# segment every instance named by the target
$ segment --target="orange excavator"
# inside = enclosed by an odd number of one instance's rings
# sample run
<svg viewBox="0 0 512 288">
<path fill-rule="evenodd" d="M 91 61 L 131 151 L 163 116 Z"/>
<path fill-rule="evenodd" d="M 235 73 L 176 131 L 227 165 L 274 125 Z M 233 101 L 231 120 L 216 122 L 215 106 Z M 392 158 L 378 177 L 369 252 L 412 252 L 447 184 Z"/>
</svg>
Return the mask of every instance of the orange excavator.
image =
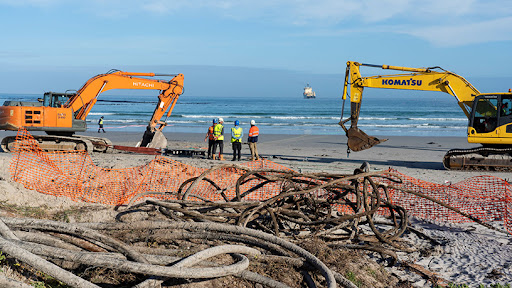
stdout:
<svg viewBox="0 0 512 288">
<path fill-rule="evenodd" d="M 184 74 L 165 74 L 125 72 L 117 70 L 111 70 L 107 73 L 97 75 L 88 80 L 77 92 L 64 93 L 46 92 L 43 98 L 37 102 L 7 101 L 0 108 L 0 130 L 16 130 L 23 127 L 29 131 L 44 131 L 48 135 L 33 135 L 40 144 L 41 148 L 48 151 L 63 150 L 85 150 L 89 152 L 108 152 L 112 144 L 108 139 L 81 135 L 73 135 L 77 132 L 87 131 L 86 118 L 96 102 L 100 94 L 111 89 L 130 89 L 159 90 L 158 102 L 139 146 L 159 149 L 167 147 L 167 140 L 161 131 L 166 125 L 166 120 L 170 116 L 179 97 L 183 92 Z M 1 146 L 4 151 L 9 151 L 15 140 L 14 135 L 2 139 Z M 170 80 L 153 79 L 149 77 L 174 77 Z M 166 118 L 161 120 L 165 114 Z"/>
</svg>

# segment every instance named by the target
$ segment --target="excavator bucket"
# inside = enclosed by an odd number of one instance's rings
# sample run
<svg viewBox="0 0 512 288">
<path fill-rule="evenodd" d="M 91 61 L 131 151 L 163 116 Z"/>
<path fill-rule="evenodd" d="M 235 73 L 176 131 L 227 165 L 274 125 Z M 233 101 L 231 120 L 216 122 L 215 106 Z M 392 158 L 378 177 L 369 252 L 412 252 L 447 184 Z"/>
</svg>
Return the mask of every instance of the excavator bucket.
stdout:
<svg viewBox="0 0 512 288">
<path fill-rule="evenodd" d="M 158 130 L 154 132 L 149 132 L 151 131 L 146 130 L 144 134 L 141 142 L 140 147 L 154 148 L 158 149 L 162 149 L 167 148 L 168 143 L 166 138 L 162 132 Z"/>
<path fill-rule="evenodd" d="M 167 148 L 167 144 L 168 144 L 167 140 L 163 133 L 160 131 L 156 131 L 151 141 L 148 145 L 147 147 L 150 148 L 155 148 L 160 149 Z"/>
<path fill-rule="evenodd" d="M 347 143 L 349 149 L 355 152 L 365 150 L 370 148 L 380 143 L 387 141 L 389 139 L 379 139 L 373 136 L 368 135 L 357 127 L 351 127 L 347 132 L 348 141 Z"/>
</svg>

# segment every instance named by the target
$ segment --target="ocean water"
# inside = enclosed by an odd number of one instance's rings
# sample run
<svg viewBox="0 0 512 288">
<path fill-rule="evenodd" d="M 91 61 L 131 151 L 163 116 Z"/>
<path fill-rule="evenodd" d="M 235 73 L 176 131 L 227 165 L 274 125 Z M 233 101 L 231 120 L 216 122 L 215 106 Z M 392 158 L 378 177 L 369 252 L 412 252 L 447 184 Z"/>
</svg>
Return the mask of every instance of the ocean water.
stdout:
<svg viewBox="0 0 512 288">
<path fill-rule="evenodd" d="M 329 98 L 303 99 L 300 93 L 296 98 L 263 96 L 258 98 L 190 96 L 184 94 L 179 99 L 171 115 L 167 120 L 168 125 L 164 132 L 182 132 L 205 133 L 213 118 L 224 117 L 226 127 L 232 127 L 234 121 L 239 120 L 242 127 L 249 128 L 250 119 L 254 119 L 260 129 L 260 133 L 279 134 L 345 135 L 339 124 L 343 102 L 341 98 Z M 441 93 L 414 95 L 404 93 L 364 97 L 360 116 L 359 127 L 369 135 L 392 136 L 466 136 L 467 119 L 454 98 L 446 94 Z M 143 132 L 156 106 L 157 95 L 145 96 L 101 95 L 97 103 L 93 108 L 87 119 L 88 129 L 92 131 L 96 130 L 99 117 L 104 116 L 105 129 L 112 131 L 139 131 Z M 34 101 L 43 95 L 11 94 L 0 94 L 0 104 L 7 100 Z M 344 118 L 350 116 L 350 103 L 347 98 L 345 105 Z"/>
</svg>

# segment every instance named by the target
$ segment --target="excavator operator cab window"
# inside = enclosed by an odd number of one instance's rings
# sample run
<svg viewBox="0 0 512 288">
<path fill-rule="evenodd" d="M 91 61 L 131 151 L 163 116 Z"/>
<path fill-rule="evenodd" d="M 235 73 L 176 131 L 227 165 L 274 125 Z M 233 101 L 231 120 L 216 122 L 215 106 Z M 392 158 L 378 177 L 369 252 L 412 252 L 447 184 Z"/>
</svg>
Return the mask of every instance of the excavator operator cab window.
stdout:
<svg viewBox="0 0 512 288">
<path fill-rule="evenodd" d="M 68 99 L 68 97 L 60 95 L 55 95 L 53 101 L 52 100 L 53 107 L 60 107 L 66 103 Z"/>
<path fill-rule="evenodd" d="M 46 92 L 44 95 L 43 102 L 43 106 L 59 108 L 67 102 L 69 98 L 69 96 L 65 94 Z"/>
<path fill-rule="evenodd" d="M 512 100 L 511 96 L 505 96 L 507 97 L 503 97 L 502 100 L 500 112 L 501 113 L 500 116 L 508 116 L 512 115 Z"/>
<path fill-rule="evenodd" d="M 497 126 L 498 114 L 497 112 L 499 105 L 497 96 L 491 96 L 493 97 L 477 98 L 476 101 L 477 101 L 474 105 L 474 117 L 472 122 L 472 126 L 476 131 L 478 133 L 486 133 L 491 132 L 495 130 Z"/>
<path fill-rule="evenodd" d="M 43 106 L 47 107 L 50 106 L 52 94 L 51 92 L 46 92 L 45 94 L 44 92 L 43 101 Z"/>
<path fill-rule="evenodd" d="M 500 108 L 500 115 L 498 125 L 501 126 L 511 123 L 512 123 L 512 96 L 502 96 Z"/>
</svg>

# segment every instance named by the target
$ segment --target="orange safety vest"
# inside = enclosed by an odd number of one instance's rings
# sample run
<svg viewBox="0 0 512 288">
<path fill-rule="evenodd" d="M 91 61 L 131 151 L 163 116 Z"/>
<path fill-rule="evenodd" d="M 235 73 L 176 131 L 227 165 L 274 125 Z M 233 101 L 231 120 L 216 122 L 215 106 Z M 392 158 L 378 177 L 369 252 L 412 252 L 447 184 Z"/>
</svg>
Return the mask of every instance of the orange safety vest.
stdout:
<svg viewBox="0 0 512 288">
<path fill-rule="evenodd" d="M 250 137 L 254 137 L 259 136 L 259 130 L 257 126 L 251 126 L 251 128 L 250 128 L 248 136 Z"/>
<path fill-rule="evenodd" d="M 208 136 L 209 140 L 214 140 L 214 127 L 213 125 L 209 127 L 208 130 Z"/>
</svg>

